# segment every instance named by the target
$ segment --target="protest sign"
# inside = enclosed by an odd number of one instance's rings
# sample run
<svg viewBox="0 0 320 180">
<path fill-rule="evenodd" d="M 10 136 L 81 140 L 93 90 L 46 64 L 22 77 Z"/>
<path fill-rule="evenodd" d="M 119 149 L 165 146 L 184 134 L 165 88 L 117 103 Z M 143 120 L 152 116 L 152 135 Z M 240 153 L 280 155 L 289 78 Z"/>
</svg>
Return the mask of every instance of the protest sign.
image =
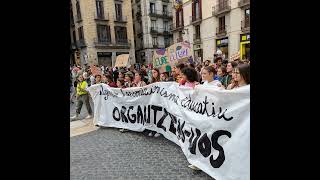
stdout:
<svg viewBox="0 0 320 180">
<path fill-rule="evenodd" d="M 191 63 L 193 62 L 193 58 L 191 52 L 191 47 L 189 42 L 185 41 L 174 44 L 167 48 L 162 48 L 154 51 L 153 58 L 153 65 L 154 67 L 159 69 L 160 72 L 167 72 L 171 71 L 171 67 L 172 67 L 177 64 L 182 62 L 187 63 Z"/>
</svg>

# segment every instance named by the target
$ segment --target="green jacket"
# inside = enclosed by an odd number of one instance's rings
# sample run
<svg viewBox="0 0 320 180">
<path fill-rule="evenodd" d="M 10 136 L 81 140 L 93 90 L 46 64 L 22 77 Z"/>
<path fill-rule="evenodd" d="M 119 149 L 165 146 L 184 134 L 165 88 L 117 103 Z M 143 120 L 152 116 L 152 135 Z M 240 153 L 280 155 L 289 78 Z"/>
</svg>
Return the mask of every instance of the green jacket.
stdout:
<svg viewBox="0 0 320 180">
<path fill-rule="evenodd" d="M 230 84 L 232 79 L 232 75 L 227 75 L 223 77 L 221 81 L 222 85 L 226 88 L 227 88 L 229 84 Z"/>
</svg>

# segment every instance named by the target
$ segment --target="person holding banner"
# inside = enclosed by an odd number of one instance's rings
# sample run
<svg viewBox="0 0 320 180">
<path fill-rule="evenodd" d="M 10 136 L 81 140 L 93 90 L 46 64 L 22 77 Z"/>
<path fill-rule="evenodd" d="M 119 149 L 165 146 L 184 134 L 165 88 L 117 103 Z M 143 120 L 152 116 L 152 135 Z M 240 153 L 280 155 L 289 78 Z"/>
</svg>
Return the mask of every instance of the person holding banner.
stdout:
<svg viewBox="0 0 320 180">
<path fill-rule="evenodd" d="M 186 67 L 181 70 L 182 75 L 182 79 L 185 83 L 184 82 L 183 86 L 194 88 L 195 86 L 198 82 L 197 83 L 198 79 L 198 75 L 197 72 L 194 68 L 188 67 Z"/>
<path fill-rule="evenodd" d="M 97 74 L 95 77 L 95 84 L 97 84 L 101 83 L 101 75 Z"/>
<path fill-rule="evenodd" d="M 160 82 L 160 76 L 159 69 L 155 68 L 153 68 L 152 71 L 152 78 L 151 83 L 158 82 Z"/>
<path fill-rule="evenodd" d="M 92 110 L 89 101 L 89 97 L 88 93 L 86 89 L 88 88 L 88 83 L 85 81 L 83 76 L 80 76 L 79 78 L 79 82 L 78 82 L 76 90 L 77 90 L 77 96 L 76 115 L 70 118 L 73 120 L 74 120 L 78 119 L 82 108 L 83 103 L 85 103 L 87 110 L 89 115 L 85 118 L 87 119 L 92 118 Z"/>
<path fill-rule="evenodd" d="M 217 73 L 217 77 L 219 78 L 217 78 L 221 83 L 222 78 L 225 76 L 226 72 L 226 67 L 224 66 L 220 66 L 222 67 L 218 68 Z"/>
<path fill-rule="evenodd" d="M 142 72 L 141 71 L 137 71 L 135 74 L 134 83 L 133 82 L 133 87 L 142 87 L 148 85 L 143 81 L 143 77 L 144 77 Z"/>
<path fill-rule="evenodd" d="M 116 84 L 118 88 L 120 88 L 124 89 L 125 87 L 124 83 L 124 79 L 123 78 L 119 78 L 118 77 L 117 82 Z"/>
<path fill-rule="evenodd" d="M 125 75 L 124 77 L 125 85 L 126 88 L 130 87 L 134 87 L 132 85 L 133 76 L 132 72 L 128 71 Z"/>
<path fill-rule="evenodd" d="M 156 68 L 154 68 L 151 70 L 152 74 L 151 83 L 160 82 L 160 74 L 158 69 Z M 159 137 L 160 135 L 160 134 L 154 131 L 149 130 L 145 129 L 147 130 L 144 130 L 144 133 L 148 134 L 148 136 L 152 137 L 150 136 Z"/>
<path fill-rule="evenodd" d="M 110 86 L 111 87 L 118 87 L 115 85 L 117 84 L 113 82 L 112 78 L 113 77 L 109 74 L 105 76 L 106 78 L 106 84 Z"/>
<path fill-rule="evenodd" d="M 250 83 L 250 65 L 246 64 L 241 64 L 233 70 L 234 82 L 230 84 L 227 88 L 229 90 L 241 87 L 242 86 L 249 85 Z"/>
<path fill-rule="evenodd" d="M 225 89 L 222 86 L 221 82 L 217 80 L 213 80 L 214 76 L 216 73 L 215 69 L 211 66 L 207 66 L 206 68 L 205 66 L 201 73 L 202 79 L 204 81 L 203 85 L 205 86 L 209 86 L 214 87 L 221 90 L 221 89 Z"/>
<path fill-rule="evenodd" d="M 183 79 L 181 74 L 181 70 L 187 66 L 183 63 L 181 63 L 179 64 L 174 67 L 175 75 L 174 80 L 180 84 L 184 84 Z"/>
<path fill-rule="evenodd" d="M 221 81 L 223 86 L 224 86 L 226 89 L 231 82 L 232 78 L 232 73 L 234 68 L 237 67 L 238 63 L 234 61 L 231 61 L 233 62 L 229 62 L 227 65 L 227 69 L 226 67 L 227 73 L 227 74 L 224 78 L 223 77 Z"/>
<path fill-rule="evenodd" d="M 160 75 L 160 82 L 168 82 L 169 80 L 169 78 L 167 72 L 162 72 Z"/>
</svg>

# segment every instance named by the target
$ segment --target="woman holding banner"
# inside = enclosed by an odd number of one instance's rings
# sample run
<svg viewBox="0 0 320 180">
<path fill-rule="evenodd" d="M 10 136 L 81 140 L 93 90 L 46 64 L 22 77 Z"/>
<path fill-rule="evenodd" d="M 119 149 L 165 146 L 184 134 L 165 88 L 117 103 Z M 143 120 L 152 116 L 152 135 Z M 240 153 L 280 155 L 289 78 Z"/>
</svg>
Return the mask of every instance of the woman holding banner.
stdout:
<svg viewBox="0 0 320 180">
<path fill-rule="evenodd" d="M 158 69 L 156 68 L 154 68 L 150 71 L 152 72 L 151 83 L 160 82 L 160 74 Z M 159 137 L 160 135 L 160 134 L 154 131 L 149 130 L 145 130 L 145 133 L 149 135 L 147 136 L 149 136 L 152 137 L 150 136 Z"/>
<path fill-rule="evenodd" d="M 232 75 L 233 69 L 237 67 L 238 63 L 234 61 L 231 62 L 230 61 L 227 65 L 227 69 L 226 67 L 227 73 L 227 75 L 223 78 L 222 78 L 221 82 L 224 87 L 227 88 L 229 84 L 230 84 L 232 79 Z"/>
<path fill-rule="evenodd" d="M 134 83 L 133 82 L 133 87 L 141 87 L 146 86 L 146 84 L 143 80 L 143 76 L 144 77 L 142 72 L 141 71 L 137 71 L 135 74 Z"/>
<path fill-rule="evenodd" d="M 183 79 L 181 74 L 181 70 L 185 67 L 186 67 L 186 65 L 182 63 L 179 64 L 174 67 L 175 75 L 174 80 L 180 84 L 183 84 L 183 81 L 182 83 Z"/>
<path fill-rule="evenodd" d="M 151 83 L 160 82 L 160 73 L 158 69 L 157 68 L 153 68 L 152 71 L 152 76 Z"/>
<path fill-rule="evenodd" d="M 181 70 L 182 76 L 182 81 L 186 83 L 182 84 L 179 84 L 187 87 L 189 87 L 194 88 L 198 83 L 198 75 L 197 71 L 193 68 L 189 67 L 186 67 Z"/>
<path fill-rule="evenodd" d="M 250 65 L 246 64 L 241 64 L 233 70 L 234 82 L 230 84 L 227 88 L 228 90 L 238 88 L 242 86 L 244 86 L 250 84 Z"/>
<path fill-rule="evenodd" d="M 203 82 L 204 81 L 203 85 L 205 86 L 209 86 L 214 87 L 220 89 L 225 89 L 222 86 L 221 82 L 217 80 L 213 80 L 214 77 L 216 73 L 215 69 L 211 66 L 207 66 L 206 68 L 205 66 L 201 73 L 202 77 Z"/>
</svg>

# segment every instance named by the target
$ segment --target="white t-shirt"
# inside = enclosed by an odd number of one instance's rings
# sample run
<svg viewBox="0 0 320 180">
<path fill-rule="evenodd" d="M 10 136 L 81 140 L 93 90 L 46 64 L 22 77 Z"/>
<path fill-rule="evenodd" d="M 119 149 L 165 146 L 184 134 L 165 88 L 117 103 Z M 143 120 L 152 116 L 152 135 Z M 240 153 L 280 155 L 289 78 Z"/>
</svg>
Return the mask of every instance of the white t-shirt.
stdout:
<svg viewBox="0 0 320 180">
<path fill-rule="evenodd" d="M 83 76 L 86 80 L 87 76 L 87 72 L 83 72 Z"/>
<path fill-rule="evenodd" d="M 92 74 L 90 77 L 91 85 L 94 85 L 95 82 L 95 78 Z"/>
<path fill-rule="evenodd" d="M 206 86 L 210 86 L 215 87 L 222 90 L 224 89 L 222 86 L 221 82 L 217 80 L 213 80 L 213 82 L 212 80 L 209 84 L 208 81 L 205 81 L 202 85 Z"/>
</svg>

